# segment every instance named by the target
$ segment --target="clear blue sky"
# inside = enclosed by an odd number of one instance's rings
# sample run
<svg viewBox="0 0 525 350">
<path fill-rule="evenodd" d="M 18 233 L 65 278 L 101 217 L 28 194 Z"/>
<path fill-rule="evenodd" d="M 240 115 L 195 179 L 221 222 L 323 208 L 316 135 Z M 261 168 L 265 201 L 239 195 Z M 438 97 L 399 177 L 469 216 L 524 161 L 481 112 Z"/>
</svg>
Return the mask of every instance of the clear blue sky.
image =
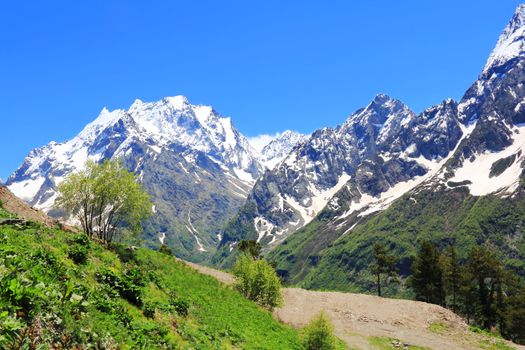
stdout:
<svg viewBox="0 0 525 350">
<path fill-rule="evenodd" d="M 417 112 L 448 97 L 459 99 L 481 70 L 500 33 L 520 1 L 501 0 L 451 1 L 393 0 L 369 1 L 132 1 L 36 1 L 3 1 L 0 17 L 0 177 L 5 178 L 20 165 L 28 151 L 52 141 L 64 141 L 74 136 L 106 106 L 111 109 L 129 107 L 136 97 L 146 101 L 157 100 L 165 96 L 183 94 L 193 103 L 213 105 L 220 113 L 231 116 L 239 130 L 249 136 L 280 131 L 289 128 L 308 133 L 319 127 L 337 125 L 356 109 L 367 104 L 376 93 L 383 92 L 402 100 Z"/>
</svg>

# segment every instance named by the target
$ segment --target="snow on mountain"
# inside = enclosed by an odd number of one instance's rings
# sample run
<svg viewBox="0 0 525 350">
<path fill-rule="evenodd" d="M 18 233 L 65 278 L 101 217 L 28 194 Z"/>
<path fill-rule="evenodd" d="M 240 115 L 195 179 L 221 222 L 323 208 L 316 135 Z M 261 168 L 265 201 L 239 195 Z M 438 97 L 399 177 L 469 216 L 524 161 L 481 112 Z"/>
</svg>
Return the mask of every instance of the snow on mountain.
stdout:
<svg viewBox="0 0 525 350">
<path fill-rule="evenodd" d="M 521 4 L 517 8 L 511 20 L 506 27 L 501 35 L 484 68 L 483 72 L 488 72 L 491 68 L 503 65 L 510 60 L 523 55 L 525 51 L 525 4 Z"/>
<path fill-rule="evenodd" d="M 523 163 L 525 160 L 525 126 L 520 125 L 512 127 L 513 133 L 513 141 L 510 146 L 498 152 L 484 152 L 464 162 L 461 167 L 455 169 L 453 177 L 448 180 L 451 185 L 460 183 L 467 187 L 471 195 L 478 196 L 482 196 L 497 193 L 504 195 L 509 195 L 515 192 L 519 185 L 521 176 L 523 172 Z"/>
<path fill-rule="evenodd" d="M 281 161 L 285 158 L 296 145 L 307 140 L 308 136 L 291 130 L 286 130 L 286 131 L 272 135 L 265 134 L 256 136 L 248 139 L 252 147 L 258 154 L 259 159 L 268 169 L 272 169 Z"/>
<path fill-rule="evenodd" d="M 133 150 L 128 147 L 134 142 L 139 141 L 149 145 L 149 150 L 158 154 L 165 148 L 174 144 L 190 149 L 206 153 L 211 159 L 224 167 L 232 170 L 232 174 L 245 182 L 253 183 L 261 171 L 261 167 L 252 152 L 247 140 L 233 126 L 230 118 L 220 117 L 210 106 L 198 106 L 190 104 L 184 96 L 167 97 L 159 102 L 145 103 L 137 99 L 128 110 L 116 110 L 111 112 L 104 108 L 96 119 L 85 127 L 75 138 L 63 143 L 52 142 L 46 146 L 32 151 L 21 166 L 8 180 L 8 186 L 16 195 L 42 209 L 50 209 L 53 200 L 43 201 L 35 196 L 48 179 L 56 185 L 62 180 L 64 175 L 72 171 L 81 169 L 88 158 L 98 162 L 100 159 L 122 157 Z M 117 137 L 118 146 L 109 153 L 110 139 Z M 51 170 L 59 172 L 51 178 L 47 176 Z M 118 130 L 119 122 L 124 127 Z"/>
<path fill-rule="evenodd" d="M 447 152 L 436 152 L 426 145 L 431 141 L 420 138 L 428 131 L 434 130 L 434 134 L 442 137 L 445 141 L 449 139 L 448 127 L 454 124 L 453 116 L 448 113 L 448 104 L 430 111 L 418 118 L 409 108 L 400 101 L 379 93 L 369 105 L 355 112 L 340 126 L 334 129 L 324 128 L 316 131 L 307 139 L 297 144 L 288 155 L 269 172 L 265 173 L 256 183 L 250 194 L 242 212 L 245 216 L 239 217 L 227 227 L 221 244 L 238 241 L 251 231 L 254 239 L 258 239 L 264 244 L 277 244 L 298 229 L 310 222 L 342 188 L 347 187 L 358 196 L 354 200 L 358 202 L 367 197 L 378 197 L 400 182 L 404 182 L 428 172 L 427 166 L 429 162 L 437 161 L 441 153 L 448 154 L 449 145 L 446 141 Z"/>
<path fill-rule="evenodd" d="M 260 152 L 262 162 L 268 169 L 272 169 L 288 155 L 296 145 L 300 144 L 308 139 L 308 135 L 301 134 L 290 130 L 285 131 L 277 134 L 269 143 L 264 146 Z"/>
</svg>

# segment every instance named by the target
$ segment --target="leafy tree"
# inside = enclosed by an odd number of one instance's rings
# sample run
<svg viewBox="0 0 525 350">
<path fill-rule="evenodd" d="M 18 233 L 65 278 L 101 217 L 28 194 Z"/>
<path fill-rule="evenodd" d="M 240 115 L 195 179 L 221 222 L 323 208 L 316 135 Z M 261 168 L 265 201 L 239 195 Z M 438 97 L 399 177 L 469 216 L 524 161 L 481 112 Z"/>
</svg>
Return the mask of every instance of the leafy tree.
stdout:
<svg viewBox="0 0 525 350">
<path fill-rule="evenodd" d="M 333 333 L 333 326 L 328 319 L 324 312 L 321 312 L 313 319 L 310 322 L 304 329 L 304 338 L 303 342 L 306 350 L 331 350 L 336 349 L 336 339 Z"/>
<path fill-rule="evenodd" d="M 119 161 L 106 160 L 101 165 L 91 161 L 87 162 L 84 170 L 69 175 L 58 187 L 59 196 L 57 200 L 57 205 L 74 215 L 80 221 L 83 231 L 91 238 L 95 236 L 106 242 L 111 242 L 120 231 L 124 233 L 125 229 L 135 233 L 140 230 L 142 221 L 150 215 L 152 206 L 148 195 L 142 188 L 133 174 L 124 168 Z"/>
<path fill-rule="evenodd" d="M 393 255 L 388 253 L 386 247 L 382 244 L 378 243 L 374 245 L 374 262 L 371 266 L 371 272 L 376 276 L 376 280 L 377 290 L 378 296 L 381 296 L 381 285 L 382 281 L 381 278 L 383 274 L 387 274 L 387 276 L 392 277 L 397 277 L 396 264 L 398 263 L 398 259 Z"/>
<path fill-rule="evenodd" d="M 272 266 L 265 260 L 255 260 L 246 254 L 241 254 L 234 267 L 233 272 L 237 279 L 234 287 L 243 295 L 247 298 L 266 308 L 271 309 L 282 304 L 281 282 Z"/>
<path fill-rule="evenodd" d="M 261 257 L 261 252 L 262 248 L 260 243 L 254 240 L 241 240 L 238 244 L 238 249 L 242 252 L 249 255 L 255 260 L 260 259 Z"/>
<path fill-rule="evenodd" d="M 412 266 L 412 274 L 410 282 L 413 289 L 416 295 L 416 299 L 428 302 L 442 305 L 444 304 L 445 294 L 443 283 L 443 273 L 440 261 L 440 253 L 434 244 L 428 241 L 423 242 Z"/>
</svg>

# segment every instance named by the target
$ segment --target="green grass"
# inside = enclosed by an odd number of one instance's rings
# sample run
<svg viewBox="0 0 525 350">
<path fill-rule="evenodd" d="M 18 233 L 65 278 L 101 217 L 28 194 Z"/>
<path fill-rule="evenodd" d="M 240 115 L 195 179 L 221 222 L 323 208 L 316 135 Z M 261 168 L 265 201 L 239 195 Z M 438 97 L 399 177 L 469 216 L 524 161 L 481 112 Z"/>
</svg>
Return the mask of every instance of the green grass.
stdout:
<svg viewBox="0 0 525 350">
<path fill-rule="evenodd" d="M 494 350 L 515 350 L 517 349 L 513 347 L 508 345 L 502 340 L 492 340 L 488 339 L 490 340 L 484 340 L 479 342 L 479 345 L 481 349 Z"/>
<path fill-rule="evenodd" d="M 502 339 L 501 335 L 485 330 L 475 326 L 470 326 L 469 329 L 471 332 L 484 335 L 488 337 L 498 338 Z"/>
<path fill-rule="evenodd" d="M 471 332 L 483 335 L 486 338 L 479 342 L 480 348 L 490 350 L 517 350 L 513 347 L 506 344 L 500 334 L 494 333 L 474 326 L 470 326 L 469 329 Z"/>
<path fill-rule="evenodd" d="M 370 345 L 375 348 L 373 349 L 381 350 L 385 350 L 398 349 L 394 346 L 393 342 L 398 342 L 402 344 L 403 342 L 400 341 L 396 339 L 387 337 L 372 336 L 367 339 Z M 412 345 L 408 345 L 408 349 L 411 350 L 429 350 L 429 348 Z"/>
<path fill-rule="evenodd" d="M 105 344 L 108 348 L 131 349 L 302 349 L 299 332 L 274 320 L 270 313 L 244 298 L 234 290 L 223 285 L 213 278 L 202 275 L 170 256 L 146 249 L 138 249 L 131 261 L 123 262 L 119 255 L 94 242 L 89 243 L 87 263 L 78 266 L 67 256 L 73 244 L 72 234 L 34 224 L 22 229 L 10 226 L 0 226 L 0 347 L 10 347 L 24 337 L 29 340 L 36 332 L 40 332 L 40 342 L 70 348 L 75 344 Z M 121 285 L 126 281 L 126 272 L 139 270 L 134 286 L 139 289 L 142 303 L 129 302 Z M 105 271 L 105 276 L 116 276 L 120 281 L 113 284 L 101 280 L 100 274 Z M 182 306 L 189 305 L 187 316 Z"/>
<path fill-rule="evenodd" d="M 3 208 L 2 202 L 0 202 L 0 219 L 7 218 L 12 218 L 16 216 L 12 214 L 7 211 Z"/>
<path fill-rule="evenodd" d="M 449 326 L 447 324 L 440 322 L 434 322 L 429 326 L 429 330 L 434 333 L 438 333 L 438 334 L 447 332 L 449 330 Z"/>
</svg>

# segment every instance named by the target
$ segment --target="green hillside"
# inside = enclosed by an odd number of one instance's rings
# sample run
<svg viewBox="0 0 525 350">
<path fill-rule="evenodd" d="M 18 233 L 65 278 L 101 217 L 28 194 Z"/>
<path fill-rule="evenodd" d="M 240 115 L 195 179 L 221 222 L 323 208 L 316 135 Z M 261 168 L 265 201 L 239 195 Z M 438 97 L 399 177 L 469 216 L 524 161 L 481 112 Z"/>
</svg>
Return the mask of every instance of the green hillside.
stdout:
<svg viewBox="0 0 525 350">
<path fill-rule="evenodd" d="M 475 197 L 469 195 L 466 189 L 459 187 L 445 191 L 423 190 L 417 193 L 409 193 L 392 204 L 388 209 L 362 221 L 345 234 L 355 221 L 350 220 L 342 226 L 334 219 L 339 213 L 330 213 L 327 209 L 308 225 L 290 237 L 281 245 L 269 254 L 270 259 L 276 261 L 279 270 L 289 283 L 313 289 L 370 292 L 375 290 L 375 282 L 368 268 L 373 260 L 373 245 L 378 242 L 383 243 L 400 259 L 399 268 L 402 276 L 407 276 L 410 272 L 410 264 L 421 242 L 429 240 L 442 248 L 453 244 L 463 260 L 471 248 L 478 245 L 486 245 L 499 254 L 506 267 L 516 271 L 522 276 L 525 272 L 525 241 L 523 234 L 525 219 L 525 197 L 521 190 L 512 199 L 493 196 Z M 403 288 L 399 289 L 397 293 L 403 293 Z"/>
<path fill-rule="evenodd" d="M 45 227 L 39 223 L 27 222 L 5 224 L 4 218 L 10 215 L 0 208 L 0 348 L 25 349 L 61 349 L 302 349 L 298 332 L 274 320 L 269 312 L 244 299 L 240 294 L 210 277 L 202 275 L 170 256 L 146 249 L 135 250 L 116 245 L 110 249 L 75 234 Z"/>
</svg>

